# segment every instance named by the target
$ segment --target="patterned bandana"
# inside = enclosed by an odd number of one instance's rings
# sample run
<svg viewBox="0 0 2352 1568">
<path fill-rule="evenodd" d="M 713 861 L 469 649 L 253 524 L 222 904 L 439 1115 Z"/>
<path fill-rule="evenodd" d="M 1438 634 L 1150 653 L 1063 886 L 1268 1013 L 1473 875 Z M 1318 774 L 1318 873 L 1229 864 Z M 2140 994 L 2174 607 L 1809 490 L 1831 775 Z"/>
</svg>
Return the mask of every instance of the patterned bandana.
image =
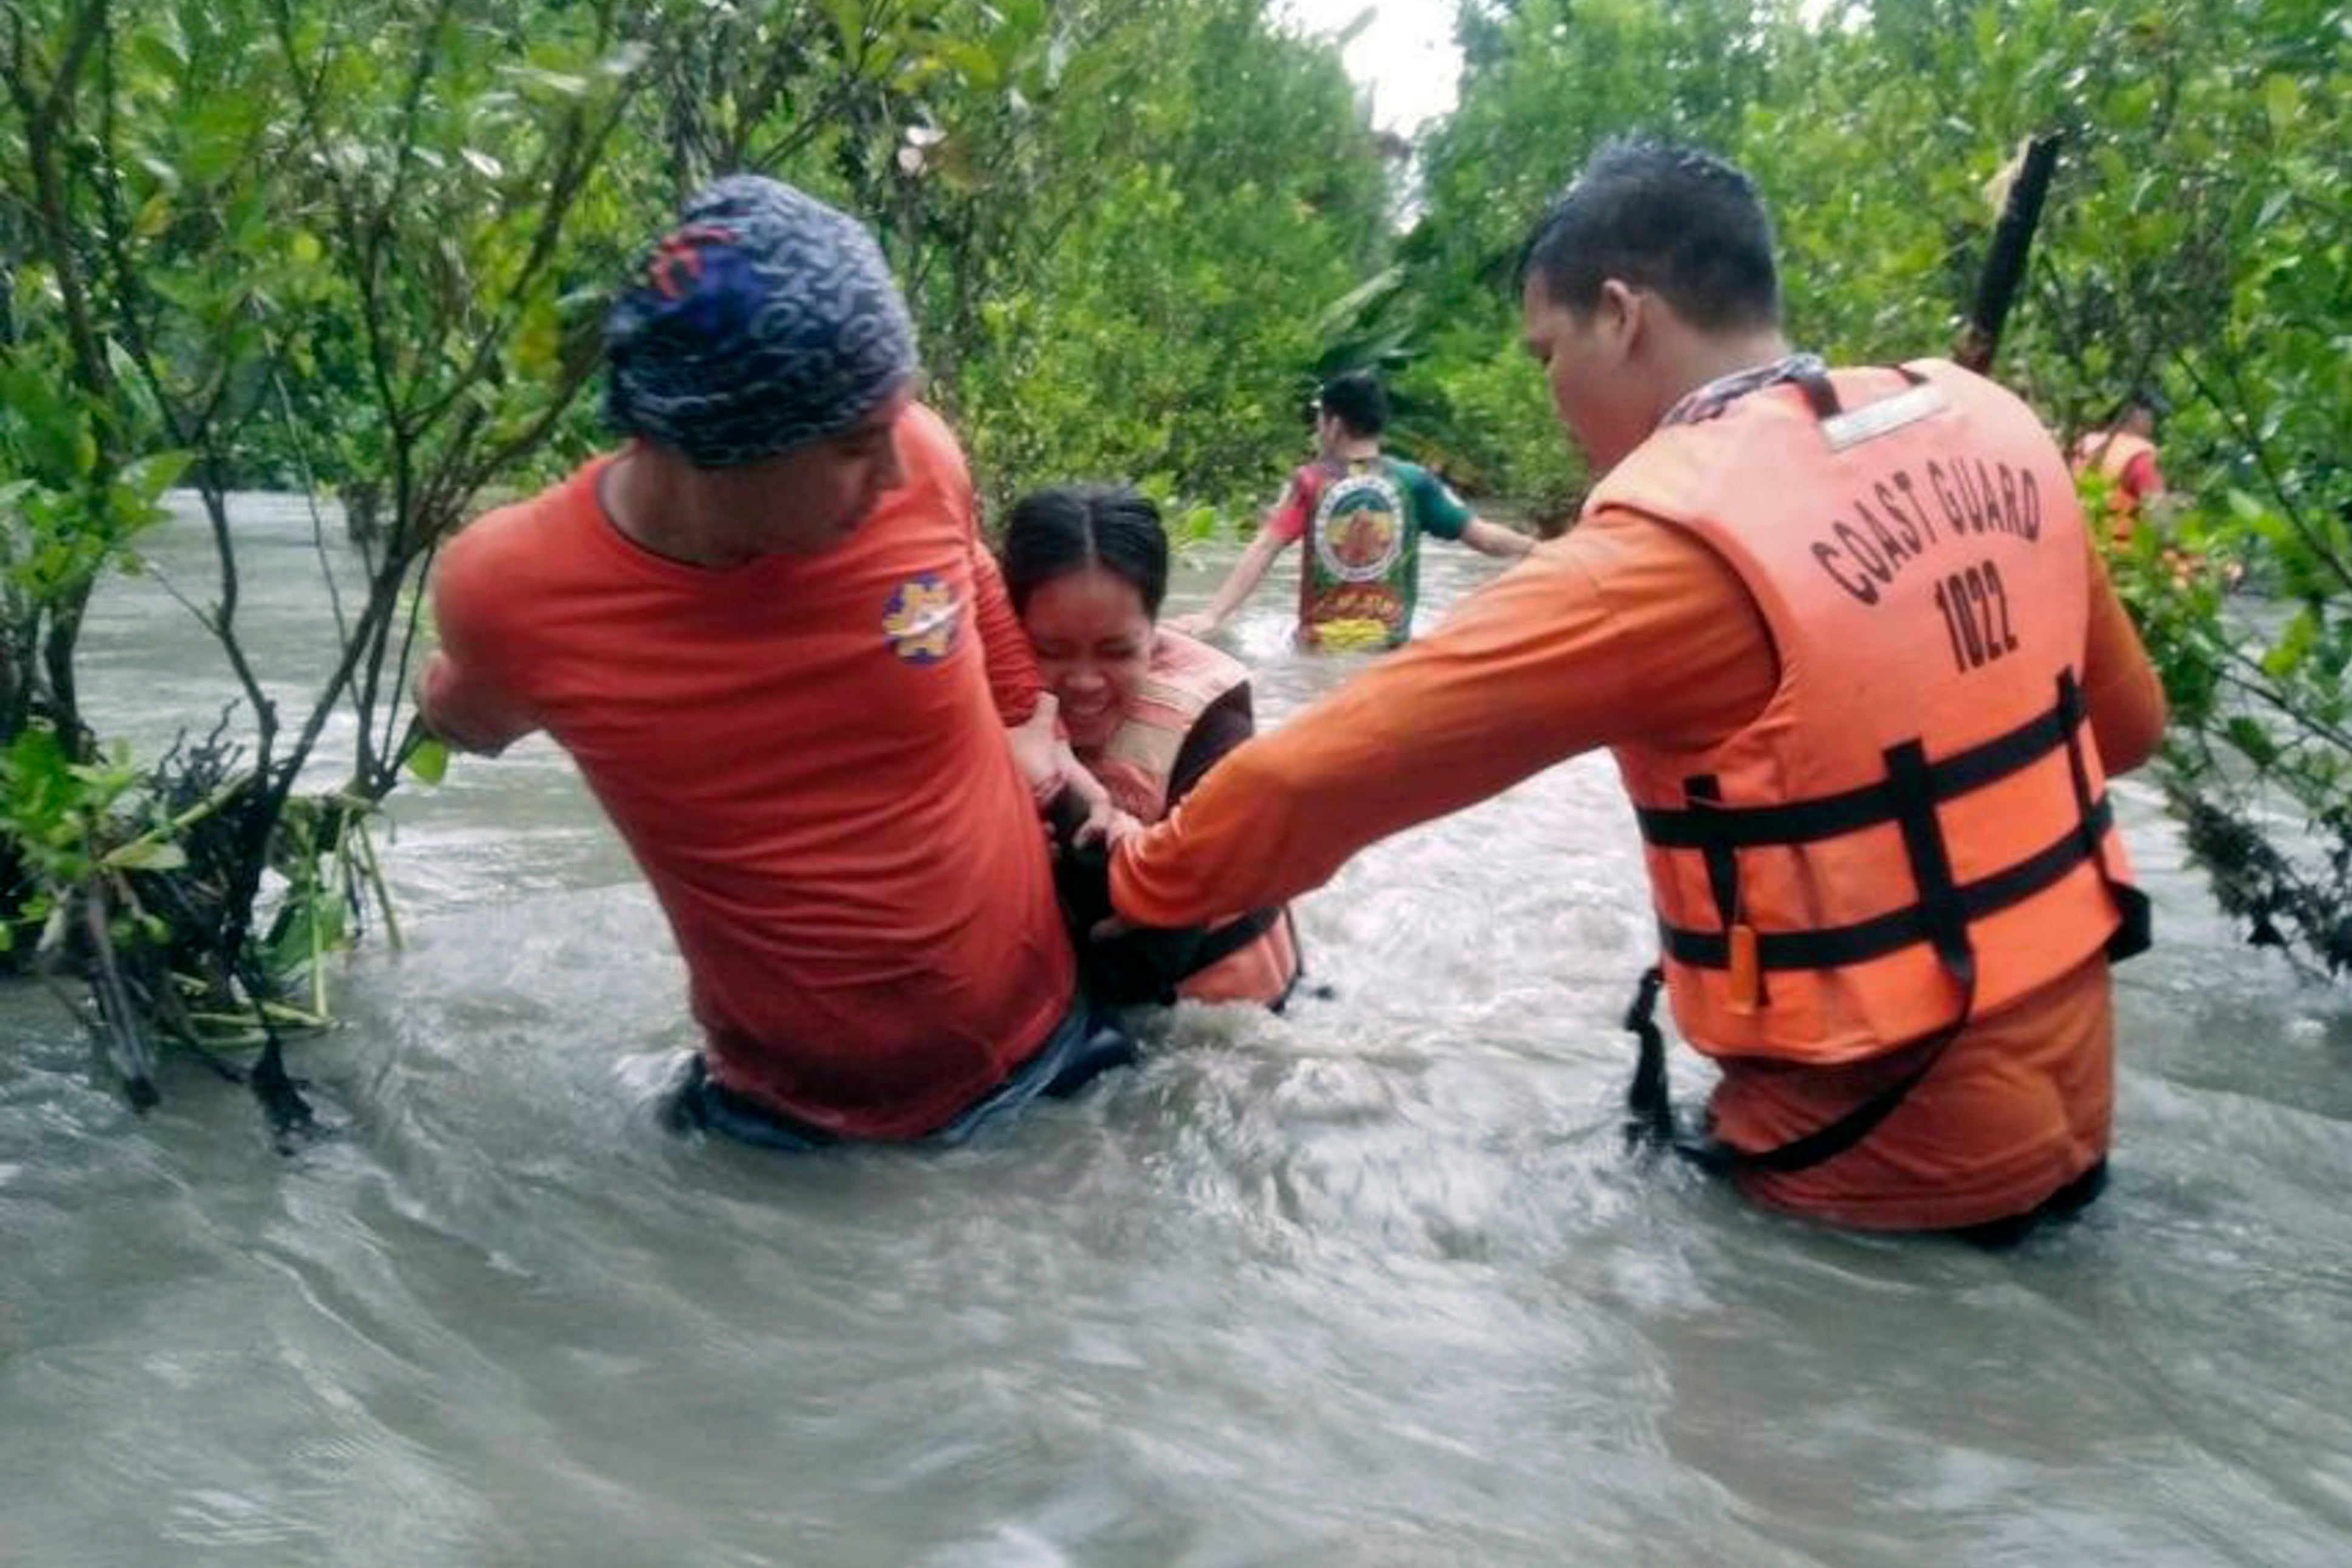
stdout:
<svg viewBox="0 0 2352 1568">
<path fill-rule="evenodd" d="M 673 447 L 698 467 L 729 467 L 772 455 L 853 426 L 913 373 L 917 362 L 911 323 L 878 248 L 861 224 L 792 187 L 761 176 L 734 175 L 711 183 L 687 204 L 677 227 L 655 244 L 606 319 L 606 418 L 615 429 Z"/>
</svg>

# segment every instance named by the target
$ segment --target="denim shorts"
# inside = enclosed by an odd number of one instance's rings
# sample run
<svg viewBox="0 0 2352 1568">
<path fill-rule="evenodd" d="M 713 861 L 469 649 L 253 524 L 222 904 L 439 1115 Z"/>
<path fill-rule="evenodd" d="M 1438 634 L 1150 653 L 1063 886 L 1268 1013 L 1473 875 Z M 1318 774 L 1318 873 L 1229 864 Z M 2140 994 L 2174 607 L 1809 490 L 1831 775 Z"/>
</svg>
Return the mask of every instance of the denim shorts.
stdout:
<svg viewBox="0 0 2352 1568">
<path fill-rule="evenodd" d="M 1133 1038 L 1114 1019 L 1097 1012 L 1082 998 L 1075 1001 L 1038 1050 L 992 1089 L 939 1128 L 912 1143 L 943 1147 L 964 1141 L 987 1124 L 1041 1097 L 1068 1098 L 1102 1071 L 1135 1061 L 1139 1052 Z M 793 1152 L 811 1152 L 852 1141 L 725 1088 L 709 1078 L 704 1056 L 697 1052 L 664 1108 L 664 1122 L 674 1130 L 702 1129 L 762 1147 Z"/>
</svg>

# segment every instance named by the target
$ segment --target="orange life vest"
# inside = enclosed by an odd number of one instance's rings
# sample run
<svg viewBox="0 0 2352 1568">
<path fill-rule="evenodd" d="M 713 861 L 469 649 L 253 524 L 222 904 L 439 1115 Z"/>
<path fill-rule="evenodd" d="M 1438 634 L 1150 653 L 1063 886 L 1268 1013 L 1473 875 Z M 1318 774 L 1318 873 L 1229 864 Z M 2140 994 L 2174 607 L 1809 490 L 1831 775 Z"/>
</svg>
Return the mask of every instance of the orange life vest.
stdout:
<svg viewBox="0 0 2352 1568">
<path fill-rule="evenodd" d="M 2116 545 L 2127 545 L 2135 529 L 2140 507 L 2139 497 L 2125 486 L 2125 476 L 2132 463 L 2144 455 L 2153 459 L 2156 449 L 2152 442 L 2141 436 L 2121 430 L 2087 433 L 2078 439 L 2069 459 L 2072 472 L 2077 476 L 2096 471 L 2108 482 L 2105 504 L 2109 516 L 2110 538 Z"/>
<path fill-rule="evenodd" d="M 2059 452 L 2026 406 L 1996 385 L 1939 361 L 1899 370 L 1844 371 L 1771 386 L 1732 402 L 1715 418 L 1662 428 L 1603 479 L 1586 507 L 1623 507 L 1693 531 L 1738 571 L 1765 617 L 1780 664 L 1779 687 L 1752 724 L 1703 748 L 1624 745 L 1614 752 L 1642 828 L 1673 1013 L 1685 1039 L 1705 1053 L 1822 1065 L 1853 1061 L 1956 1030 L 2067 972 L 2105 944 L 2116 956 L 2144 945 L 2146 902 L 2131 887 L 2076 685 L 2086 635 L 2088 569 L 2079 507 Z"/>
<path fill-rule="evenodd" d="M 1156 632 L 1149 672 L 1130 699 L 1123 721 L 1106 744 L 1092 769 L 1119 808 L 1145 823 L 1159 821 L 1169 810 L 1168 792 L 1177 759 L 1195 724 L 1210 706 L 1248 679 L 1248 669 L 1229 655 L 1190 636 L 1164 628 Z M 1286 910 L 1276 909 L 1213 926 L 1204 946 L 1213 959 L 1178 982 L 1178 995 L 1201 1001 L 1254 1001 L 1274 1006 L 1286 997 L 1298 972 L 1297 954 Z"/>
</svg>

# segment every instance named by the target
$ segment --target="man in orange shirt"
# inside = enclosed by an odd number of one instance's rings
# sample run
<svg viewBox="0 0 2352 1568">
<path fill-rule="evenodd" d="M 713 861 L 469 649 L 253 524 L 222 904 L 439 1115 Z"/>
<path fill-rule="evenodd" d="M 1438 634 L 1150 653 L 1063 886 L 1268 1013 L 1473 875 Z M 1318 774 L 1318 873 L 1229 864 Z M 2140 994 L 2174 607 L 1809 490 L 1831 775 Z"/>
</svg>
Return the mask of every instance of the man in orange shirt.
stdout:
<svg viewBox="0 0 2352 1568">
<path fill-rule="evenodd" d="M 1671 1133 L 1657 1059 L 1637 1082 L 1644 1122 L 1769 1206 L 1860 1228 L 1965 1231 L 1999 1240 L 2095 1196 L 2104 1176 L 2113 1094 L 2109 959 L 2145 940 L 2145 901 L 2129 886 L 2103 779 L 2149 756 L 2163 723 L 2161 690 L 2096 561 L 2057 448 L 2017 399 L 1946 363 L 1833 372 L 1782 339 L 1769 225 L 1746 177 L 1704 153 L 1636 141 L 1606 146 L 1538 225 L 1524 260 L 1526 346 L 1545 368 L 1561 419 L 1601 477 L 1577 528 L 1461 604 L 1438 629 L 1219 765 L 1168 821 L 1122 841 L 1113 859 L 1113 903 L 1131 924 L 1177 925 L 1299 895 L 1370 841 L 1483 799 L 1573 754 L 1611 747 L 1636 805 L 1661 931 L 1663 976 L 1683 1035 L 1722 1068 L 1706 1138 Z"/>
<path fill-rule="evenodd" d="M 433 731 L 485 754 L 542 728 L 568 750 L 635 855 L 670 919 L 708 1044 L 673 1106 L 678 1119 L 778 1147 L 961 1134 L 983 1116 L 1041 1093 L 1063 1093 L 1132 1051 L 1075 998 L 1072 956 L 1058 915 L 1034 797 L 1061 774 L 1052 709 L 976 525 L 973 490 L 953 436 L 912 394 L 915 354 L 908 315 L 870 235 L 851 219 L 777 182 L 738 175 L 701 192 L 615 305 L 607 326 L 609 418 L 632 441 L 534 498 L 481 517 L 447 544 L 432 582 L 441 644 L 421 675 L 421 710 Z"/>
</svg>

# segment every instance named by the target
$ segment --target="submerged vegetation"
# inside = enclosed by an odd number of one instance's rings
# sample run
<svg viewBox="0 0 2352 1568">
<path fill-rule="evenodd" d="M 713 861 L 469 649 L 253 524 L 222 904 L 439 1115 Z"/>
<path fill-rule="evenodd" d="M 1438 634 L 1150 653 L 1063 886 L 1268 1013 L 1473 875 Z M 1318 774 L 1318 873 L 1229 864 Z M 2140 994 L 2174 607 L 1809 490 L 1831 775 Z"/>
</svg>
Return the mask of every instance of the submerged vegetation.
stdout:
<svg viewBox="0 0 2352 1568">
<path fill-rule="evenodd" d="M 2345 13 L 2315 0 L 2082 8 L 2046 0 L 1874 0 L 1824 7 L 1718 0 L 1468 0 L 1461 103 L 1413 152 L 1375 133 L 1329 39 L 1302 37 L 1263 0 L 0 0 L 0 961 L 40 970 L 70 997 L 134 1104 L 153 1102 L 160 1045 L 253 1082 L 282 1134 L 306 1124 L 283 1040 L 327 1016 L 329 963 L 366 915 L 389 924 L 370 822 L 403 771 L 438 768 L 408 712 L 423 572 L 488 486 L 527 487 L 570 465 L 601 439 L 590 397 L 604 289 L 684 193 L 715 172 L 753 168 L 798 182 L 870 219 L 911 297 L 933 397 L 963 431 L 986 496 L 1082 474 L 1138 481 L 1195 538 L 1242 517 L 1303 446 L 1305 395 L 1322 373 L 1374 364 L 1398 384 L 1401 444 L 1470 488 L 1564 520 L 1584 479 L 1517 343 L 1509 277 L 1528 218 L 1603 136 L 1645 129 L 1720 148 L 1756 174 L 1780 222 L 1793 336 L 1839 360 L 1948 351 L 1990 231 L 1996 178 L 2025 137 L 2060 137 L 2059 173 L 1997 370 L 2071 436 L 2138 384 L 2161 384 L 2177 411 L 2162 436 L 2174 513 L 2116 568 L 2166 674 L 2176 718 L 2159 777 L 2226 908 L 2315 969 L 2352 969 L 2352 337 L 2346 294 Z M 134 757 L 85 705 L 76 664 L 85 611 L 109 572 L 135 571 L 169 492 L 210 534 L 215 574 L 166 587 L 209 633 L 236 700 L 154 757 Z M 320 505 L 318 614 L 339 633 L 330 668 L 264 669 L 240 633 L 236 487 L 303 492 Z"/>
</svg>

